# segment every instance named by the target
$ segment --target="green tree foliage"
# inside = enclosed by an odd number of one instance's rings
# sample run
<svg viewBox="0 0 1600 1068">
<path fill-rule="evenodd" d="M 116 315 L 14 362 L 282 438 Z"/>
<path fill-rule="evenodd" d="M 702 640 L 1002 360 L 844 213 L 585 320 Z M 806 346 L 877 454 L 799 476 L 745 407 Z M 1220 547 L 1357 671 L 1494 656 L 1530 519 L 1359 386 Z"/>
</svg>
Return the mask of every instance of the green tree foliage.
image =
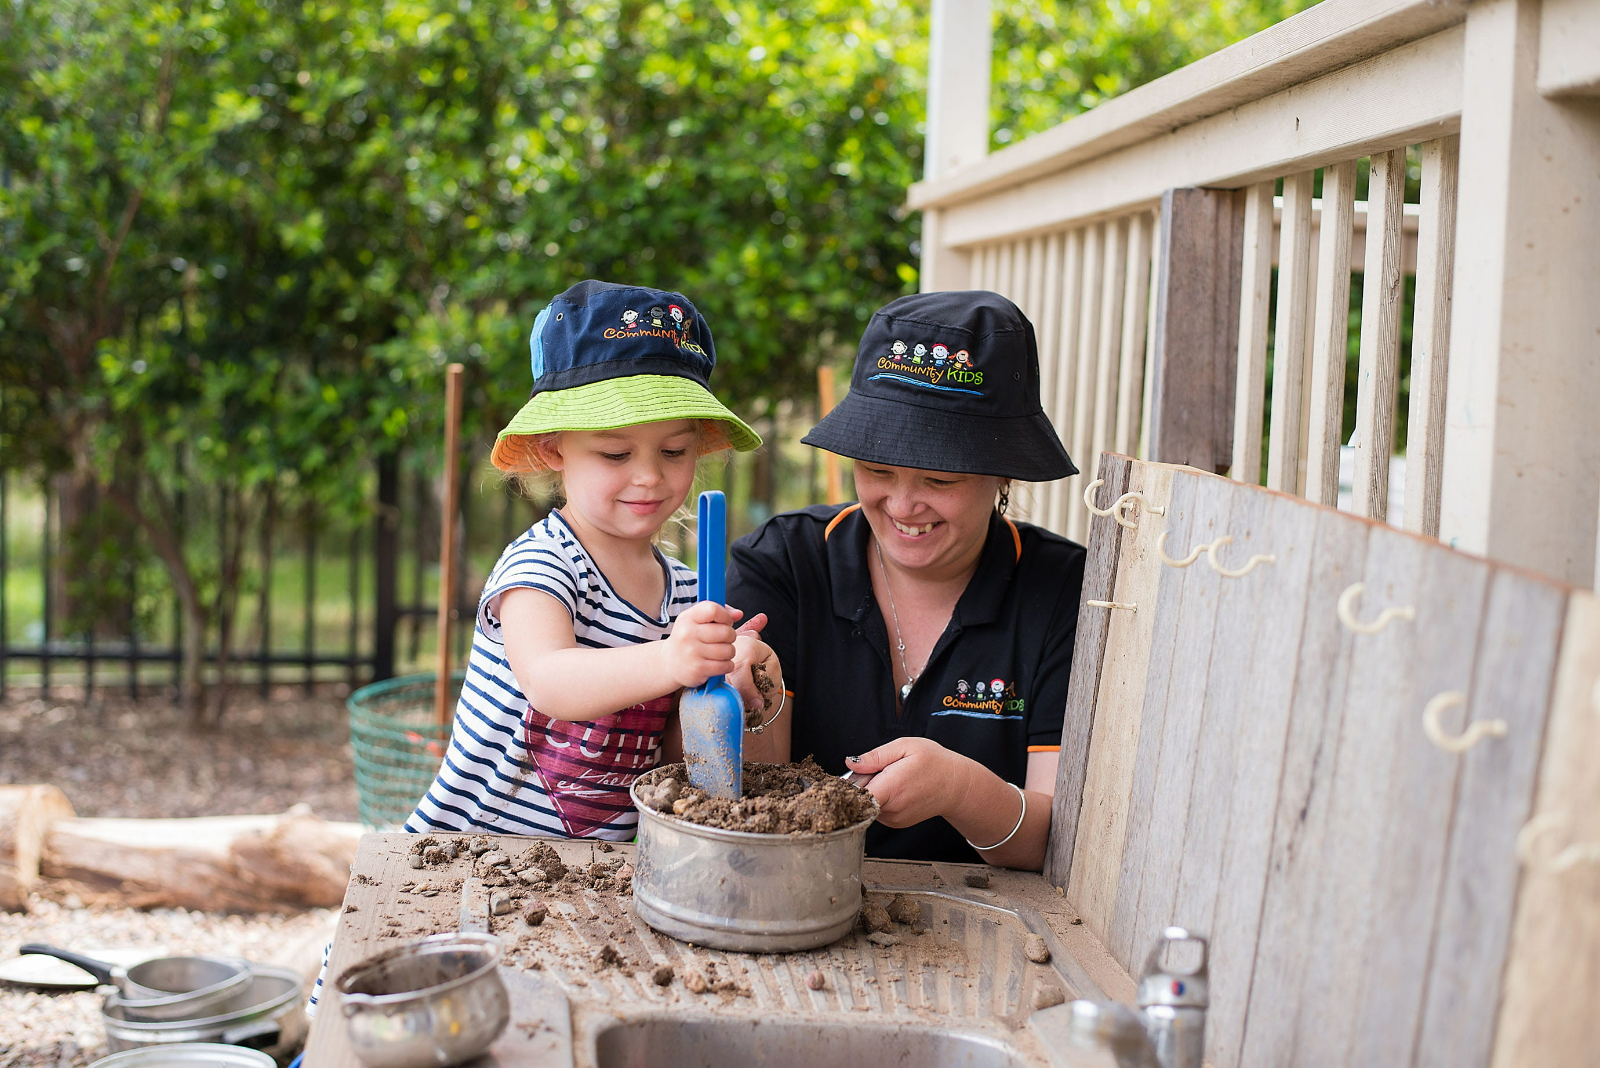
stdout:
<svg viewBox="0 0 1600 1068">
<path fill-rule="evenodd" d="M 359 515 L 372 459 L 410 440 L 437 441 L 442 364 L 468 364 L 468 440 L 492 435 L 527 397 L 527 333 L 537 309 L 576 279 L 598 277 L 683 290 L 701 307 L 718 339 L 717 389 L 752 416 L 775 399 L 811 396 L 819 362 L 849 351 L 873 310 L 916 285 L 917 220 L 903 209 L 904 189 L 921 174 L 926 12 L 910 0 L 365 0 L 17 0 L 0 8 L 0 463 L 8 469 L 68 473 L 110 501 L 168 572 L 185 608 L 186 689 L 198 709 L 200 653 L 211 635 L 226 644 L 246 536 L 273 511 Z M 1007 2 L 998 8 L 996 139 L 1029 133 L 1258 27 L 1301 0 L 1249 0 L 1222 14 L 1192 0 L 1149 0 L 1134 7 Z M 223 549 L 197 543 L 177 524 L 179 494 L 215 486 Z"/>
</svg>

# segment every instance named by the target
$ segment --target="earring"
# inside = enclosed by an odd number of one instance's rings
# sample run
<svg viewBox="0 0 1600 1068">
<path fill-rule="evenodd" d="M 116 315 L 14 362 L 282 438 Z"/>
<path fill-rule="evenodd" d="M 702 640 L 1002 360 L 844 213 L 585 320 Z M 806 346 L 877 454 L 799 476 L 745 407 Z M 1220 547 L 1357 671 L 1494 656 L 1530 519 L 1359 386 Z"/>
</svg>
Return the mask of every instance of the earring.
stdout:
<svg viewBox="0 0 1600 1068">
<path fill-rule="evenodd" d="M 1009 484 L 1002 486 L 999 492 L 997 507 L 998 512 L 1002 516 L 1006 514 L 1010 499 Z"/>
</svg>

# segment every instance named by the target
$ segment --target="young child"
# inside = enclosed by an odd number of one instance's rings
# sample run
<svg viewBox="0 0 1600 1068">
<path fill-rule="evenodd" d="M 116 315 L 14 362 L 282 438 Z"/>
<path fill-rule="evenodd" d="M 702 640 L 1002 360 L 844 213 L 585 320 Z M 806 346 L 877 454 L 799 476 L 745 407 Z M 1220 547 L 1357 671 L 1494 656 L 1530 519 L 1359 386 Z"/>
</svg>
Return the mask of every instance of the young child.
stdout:
<svg viewBox="0 0 1600 1068">
<path fill-rule="evenodd" d="M 679 690 L 734 671 L 737 640 L 743 676 L 733 680 L 751 698 L 747 661 L 771 655 L 754 636 L 764 618 L 736 633 L 739 611 L 696 599 L 696 573 L 661 553 L 651 540 L 690 494 L 698 456 L 724 448 L 755 449 L 761 439 L 711 395 L 706 385 L 715 360 L 710 330 L 689 301 L 677 293 L 585 280 L 555 298 L 533 323 L 532 344 L 533 397 L 498 437 L 491 459 L 505 473 L 558 476 L 566 503 L 507 547 L 485 585 L 448 751 L 435 781 L 405 824 L 406 831 L 468 831 L 631 840 L 638 818 L 627 791 L 636 777 L 657 764 Z M 668 320 L 650 311 L 665 306 L 681 313 Z"/>
</svg>

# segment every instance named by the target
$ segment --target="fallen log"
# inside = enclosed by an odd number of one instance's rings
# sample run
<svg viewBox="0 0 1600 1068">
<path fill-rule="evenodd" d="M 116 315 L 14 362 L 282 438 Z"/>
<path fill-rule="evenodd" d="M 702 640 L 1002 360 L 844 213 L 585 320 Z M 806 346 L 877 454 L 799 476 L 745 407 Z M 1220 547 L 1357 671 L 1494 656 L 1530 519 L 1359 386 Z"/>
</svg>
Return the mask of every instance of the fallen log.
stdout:
<svg viewBox="0 0 1600 1068">
<path fill-rule="evenodd" d="M 0 785 L 0 909 L 8 911 L 26 911 L 29 892 L 39 878 L 41 850 L 45 835 L 58 820 L 74 817 L 74 811 L 66 796 L 56 787 L 49 785 Z"/>
<path fill-rule="evenodd" d="M 58 819 L 45 837 L 39 869 L 45 877 L 68 880 L 102 895 L 109 894 L 134 907 L 179 907 L 209 911 L 288 912 L 310 907 L 331 907 L 341 904 L 361 829 L 359 824 L 322 821 L 308 807 L 300 804 L 281 816 L 228 816 L 176 819 Z"/>
</svg>

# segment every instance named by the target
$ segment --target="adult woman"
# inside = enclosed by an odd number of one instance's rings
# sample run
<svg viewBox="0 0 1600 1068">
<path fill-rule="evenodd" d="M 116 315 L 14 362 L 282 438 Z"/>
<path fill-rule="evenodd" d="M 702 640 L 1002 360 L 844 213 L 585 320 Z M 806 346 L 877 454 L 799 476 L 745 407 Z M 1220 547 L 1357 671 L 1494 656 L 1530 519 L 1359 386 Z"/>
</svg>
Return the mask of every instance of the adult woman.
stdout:
<svg viewBox="0 0 1600 1068">
<path fill-rule="evenodd" d="M 877 312 L 863 335 L 848 396 L 802 440 L 855 460 L 856 505 L 815 507 L 775 517 L 734 546 L 728 582 L 729 603 L 769 618 L 762 636 L 777 652 L 791 696 L 787 713 L 794 754 L 812 753 L 827 770 L 876 773 L 869 786 L 883 810 L 867 841 L 872 855 L 991 863 L 1034 870 L 1042 866 L 1083 572 L 1084 548 L 1004 515 L 1010 480 L 1049 481 L 1077 472 L 1040 406 L 1038 361 L 1032 326 L 1011 301 L 989 292 L 943 292 L 903 297 Z M 942 347 L 952 358 L 928 363 L 902 357 L 908 346 L 925 353 Z"/>
</svg>

